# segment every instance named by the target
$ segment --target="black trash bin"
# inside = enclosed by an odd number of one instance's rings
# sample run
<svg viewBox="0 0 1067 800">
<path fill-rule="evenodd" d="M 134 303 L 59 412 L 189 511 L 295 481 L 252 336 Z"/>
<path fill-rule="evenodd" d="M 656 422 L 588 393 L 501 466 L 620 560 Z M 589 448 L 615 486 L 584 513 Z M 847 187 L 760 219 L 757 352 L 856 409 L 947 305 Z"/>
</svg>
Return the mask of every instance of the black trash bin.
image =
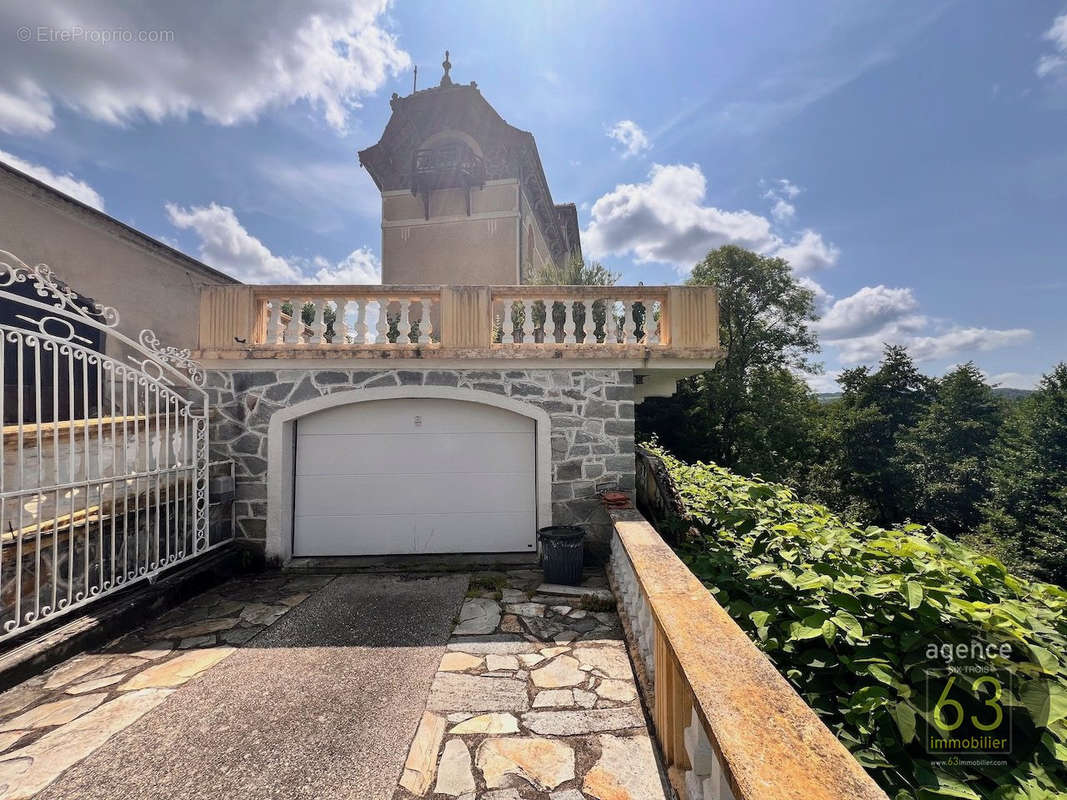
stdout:
<svg viewBox="0 0 1067 800">
<path fill-rule="evenodd" d="M 581 584 L 584 562 L 584 546 L 583 542 L 586 532 L 582 527 L 561 525 L 539 528 L 538 535 L 541 545 L 541 559 L 546 582 L 565 585 L 577 585 Z"/>
</svg>

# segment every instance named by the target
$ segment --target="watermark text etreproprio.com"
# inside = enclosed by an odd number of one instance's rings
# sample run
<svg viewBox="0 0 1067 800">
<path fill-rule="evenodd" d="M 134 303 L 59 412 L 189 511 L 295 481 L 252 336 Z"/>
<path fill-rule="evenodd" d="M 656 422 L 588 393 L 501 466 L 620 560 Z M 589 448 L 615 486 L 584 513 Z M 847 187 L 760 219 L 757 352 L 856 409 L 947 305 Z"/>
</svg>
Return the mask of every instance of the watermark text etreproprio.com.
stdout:
<svg viewBox="0 0 1067 800">
<path fill-rule="evenodd" d="M 136 30 L 125 28 L 92 28 L 76 25 L 67 27 L 41 26 L 23 26 L 18 27 L 16 31 L 16 39 L 21 42 L 54 43 L 82 43 L 99 44 L 122 43 L 169 43 L 174 41 L 175 35 L 173 30 Z"/>
</svg>

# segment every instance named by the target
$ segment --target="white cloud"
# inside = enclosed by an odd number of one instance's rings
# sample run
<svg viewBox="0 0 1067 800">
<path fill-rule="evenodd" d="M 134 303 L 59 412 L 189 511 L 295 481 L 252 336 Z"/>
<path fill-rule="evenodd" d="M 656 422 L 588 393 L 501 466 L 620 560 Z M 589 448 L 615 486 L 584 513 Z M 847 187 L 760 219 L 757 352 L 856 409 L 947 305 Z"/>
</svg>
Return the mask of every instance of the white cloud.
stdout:
<svg viewBox="0 0 1067 800">
<path fill-rule="evenodd" d="M 799 284 L 813 293 L 816 310 L 820 316 L 825 315 L 831 306 L 835 298 L 818 283 L 809 276 L 801 276 L 797 279 Z"/>
<path fill-rule="evenodd" d="M 913 337 L 905 343 L 916 361 L 922 361 L 950 357 L 962 352 L 986 351 L 1024 343 L 1032 339 L 1032 332 L 1027 329 L 1011 329 L 1003 330 L 975 327 L 956 327 L 939 335 Z"/>
<path fill-rule="evenodd" d="M 623 154 L 624 158 L 637 155 L 651 147 L 651 143 L 646 133 L 638 124 L 631 120 L 621 120 L 608 130 L 608 136 L 621 144 L 624 149 Z"/>
<path fill-rule="evenodd" d="M 1005 372 L 987 376 L 986 379 L 991 385 L 998 385 L 1007 388 L 1030 389 L 1035 389 L 1043 376 L 1039 373 L 1031 373 Z"/>
<path fill-rule="evenodd" d="M 336 265 L 332 265 L 320 258 L 321 265 L 312 278 L 312 282 L 325 284 L 379 284 L 381 280 L 381 265 L 375 253 L 364 247 L 353 251 Z"/>
<path fill-rule="evenodd" d="M 47 95 L 32 80 L 20 79 L 9 91 L 0 86 L 0 130 L 10 133 L 39 135 L 51 131 L 55 126 L 53 114 L 53 106 Z M 4 50 L 10 51 L 10 48 L 1 48 L 0 53 Z"/>
<path fill-rule="evenodd" d="M 864 287 L 852 295 L 832 303 L 822 317 L 817 326 L 820 336 L 829 341 L 858 337 L 881 331 L 890 324 L 897 323 L 913 314 L 919 305 L 910 288 L 890 288 L 879 285 L 874 287 Z"/>
<path fill-rule="evenodd" d="M 300 281 L 300 273 L 284 259 L 275 255 L 257 238 L 248 232 L 238 220 L 232 208 L 213 203 L 209 206 L 184 208 L 168 203 L 166 209 L 172 224 L 181 229 L 192 229 L 200 239 L 199 257 L 206 263 L 231 275 L 241 281 L 253 283 L 295 283 Z"/>
<path fill-rule="evenodd" d="M 774 201 L 771 213 L 776 222 L 783 225 L 790 222 L 795 218 L 796 207 L 792 200 L 798 196 L 802 190 L 787 179 L 777 179 L 764 194 L 764 198 Z"/>
<path fill-rule="evenodd" d="M 46 167 L 29 162 L 10 153 L 0 150 L 0 160 L 12 167 L 87 205 L 103 212 L 104 202 L 100 194 L 87 183 L 77 179 L 69 173 L 62 175 L 56 174 Z"/>
<path fill-rule="evenodd" d="M 1051 42 L 1055 52 L 1043 54 L 1039 60 L 1036 69 L 1037 75 L 1042 78 L 1053 77 L 1067 77 L 1067 12 L 1055 18 L 1050 28 L 1044 33 L 1043 38 Z"/>
<path fill-rule="evenodd" d="M 820 234 L 807 229 L 795 240 L 787 241 L 774 232 L 771 220 L 747 210 L 729 211 L 705 204 L 706 180 L 698 164 L 653 164 L 646 182 L 620 185 L 595 201 L 591 209 L 591 222 L 582 235 L 583 245 L 594 257 L 631 253 L 638 262 L 669 262 L 686 271 L 709 251 L 724 244 L 734 244 L 763 253 L 787 258 L 799 272 L 833 265 L 839 256 L 838 248 L 824 242 Z"/>
<path fill-rule="evenodd" d="M 782 198 L 777 198 L 772 208 L 771 213 L 776 222 L 780 223 L 786 223 L 792 221 L 796 213 L 796 206 Z"/>
<path fill-rule="evenodd" d="M 994 329 L 951 324 L 947 328 L 919 312 L 919 304 L 911 288 L 893 288 L 880 285 L 862 288 L 850 296 L 837 300 L 828 306 L 816 327 L 822 341 L 837 350 L 839 363 L 846 365 L 875 362 L 879 359 L 886 344 L 904 345 L 917 362 L 949 358 L 962 353 L 983 352 L 1028 341 L 1033 333 L 1026 329 Z"/>
<path fill-rule="evenodd" d="M 199 257 L 206 263 L 244 282 L 257 283 L 380 284 L 381 267 L 376 255 L 365 247 L 355 250 L 335 265 L 321 256 L 309 258 L 297 257 L 286 259 L 276 255 L 256 237 L 247 231 L 238 219 L 232 208 L 213 203 L 207 206 L 185 208 L 167 203 L 166 210 L 171 221 L 177 228 L 193 230 L 199 240 Z"/>
<path fill-rule="evenodd" d="M 206 15 L 203 6 L 189 3 L 133 4 L 115 0 L 58 0 L 48 3 L 7 3 L 0 5 L 0 30 L 8 31 L 12 40 L 0 49 L 0 130 L 24 134 L 43 134 L 55 126 L 55 107 L 61 105 L 93 119 L 120 126 L 143 118 L 154 122 L 198 113 L 224 126 L 256 119 L 266 109 L 304 100 L 321 112 L 330 125 L 343 130 L 349 111 L 358 106 L 361 97 L 379 88 L 388 76 L 408 66 L 410 59 L 381 23 L 389 0 L 306 0 L 300 3 L 266 0 L 214 4 Z M 83 31 L 73 41 L 40 40 L 39 32 L 69 33 Z M 100 42 L 101 32 L 128 31 L 132 41 L 119 37 Z M 15 41 L 14 32 L 23 27 L 31 32 L 32 41 Z"/>
<path fill-rule="evenodd" d="M 841 251 L 832 244 L 826 243 L 820 234 L 810 229 L 804 229 L 799 238 L 788 244 L 783 244 L 773 251 L 773 255 L 784 259 L 789 262 L 795 271 L 803 273 L 831 267 L 837 262 Z"/>
</svg>

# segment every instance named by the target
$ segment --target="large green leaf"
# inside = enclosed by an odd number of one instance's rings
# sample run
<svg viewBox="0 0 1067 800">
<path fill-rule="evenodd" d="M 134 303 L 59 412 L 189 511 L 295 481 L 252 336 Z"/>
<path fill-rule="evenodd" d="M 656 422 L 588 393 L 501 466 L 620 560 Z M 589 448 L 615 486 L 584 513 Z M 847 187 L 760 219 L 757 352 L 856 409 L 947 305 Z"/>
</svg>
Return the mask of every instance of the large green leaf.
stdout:
<svg viewBox="0 0 1067 800">
<path fill-rule="evenodd" d="M 917 523 L 895 530 L 855 526 L 821 507 L 801 502 L 787 489 L 733 474 L 712 464 L 689 468 L 660 453 L 686 504 L 685 528 L 698 532 L 678 548 L 684 560 L 739 622 L 810 706 L 892 797 L 901 800 L 1026 800 L 1067 795 L 1067 591 L 1010 575 L 1001 564 Z M 1000 703 L 1010 713 L 1016 733 L 1044 729 L 1037 747 L 1015 746 L 1007 767 L 973 767 L 947 759 L 932 768 L 923 749 L 938 693 L 928 698 L 927 676 L 942 687 L 947 665 L 939 648 L 974 645 L 1010 646 L 1010 655 L 980 659 L 979 667 L 994 673 L 1005 687 Z M 981 673 L 958 675 L 955 696 L 986 720 L 983 697 L 967 699 L 966 692 Z"/>
<path fill-rule="evenodd" d="M 907 600 L 908 609 L 917 609 L 921 604 L 923 599 L 924 593 L 922 586 L 919 582 L 908 580 L 905 585 L 905 596 Z"/>
</svg>

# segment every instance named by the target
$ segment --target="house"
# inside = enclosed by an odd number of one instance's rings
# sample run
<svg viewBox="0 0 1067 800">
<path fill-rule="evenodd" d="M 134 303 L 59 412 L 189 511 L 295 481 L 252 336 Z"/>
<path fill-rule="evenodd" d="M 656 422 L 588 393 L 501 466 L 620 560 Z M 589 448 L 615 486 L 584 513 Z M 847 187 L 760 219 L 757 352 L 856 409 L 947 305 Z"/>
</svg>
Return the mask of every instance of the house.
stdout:
<svg viewBox="0 0 1067 800">
<path fill-rule="evenodd" d="M 441 553 L 537 553 L 536 530 L 544 525 L 574 523 L 588 526 L 590 552 L 606 556 L 610 527 L 597 496 L 602 489 L 634 490 L 634 405 L 647 396 L 672 392 L 677 378 L 712 367 L 719 358 L 715 290 L 696 287 L 533 287 L 522 282 L 532 269 L 582 257 L 576 208 L 553 201 L 533 136 L 506 123 L 473 85 L 454 84 L 447 55 L 439 85 L 390 100 L 393 113 L 378 143 L 361 151 L 360 159 L 382 192 L 382 286 L 249 286 L 237 281 L 7 167 L 0 171 L 0 210 L 5 220 L 5 244 L 25 260 L 50 264 L 79 294 L 113 310 L 121 322 L 105 329 L 136 341 L 142 329 L 153 329 L 159 347 L 192 348 L 206 375 L 211 457 L 236 463 L 237 535 L 278 562 L 297 557 Z M 104 384 L 70 415 L 100 419 L 108 406 L 110 387 Z M 122 363 L 141 355 L 107 334 L 104 347 Z M 46 422 L 27 401 L 28 422 Z"/>
<path fill-rule="evenodd" d="M 529 269 L 581 256 L 576 210 L 553 203 L 532 135 L 509 126 L 472 85 L 453 84 L 447 53 L 440 85 L 391 100 L 393 113 L 379 142 L 359 154 L 382 193 L 383 286 L 265 286 L 205 287 L 201 295 L 199 357 L 206 371 L 215 421 L 210 432 L 214 454 L 237 463 L 237 524 L 241 537 L 261 545 L 269 558 L 458 553 L 536 553 L 539 526 L 576 523 L 588 527 L 590 553 L 606 556 L 611 527 L 597 494 L 604 489 L 634 490 L 634 406 L 646 396 L 673 392 L 677 378 L 713 367 L 719 357 L 716 293 L 707 287 L 536 287 L 521 284 Z"/>
<path fill-rule="evenodd" d="M 451 64 L 447 52 L 439 85 L 401 97 L 394 94 L 391 100 L 392 115 L 378 143 L 359 152 L 360 162 L 368 171 L 382 194 L 382 279 L 384 284 L 442 284 L 463 285 L 524 283 L 529 271 L 550 263 L 561 264 L 581 255 L 577 211 L 574 204 L 554 204 L 532 134 L 507 124 L 481 94 L 475 82 L 465 85 L 454 83 L 450 76 Z"/>
<path fill-rule="evenodd" d="M 188 311 L 197 306 L 201 287 L 238 284 L 237 280 L 69 196 L 0 161 L 0 247 L 29 264 L 47 264 L 81 296 L 120 310 L 119 330 L 135 339 L 143 329 L 152 329 L 168 346 L 195 347 L 197 332 L 196 320 Z"/>
<path fill-rule="evenodd" d="M 485 787 L 533 786 L 523 795 L 666 798 L 665 781 L 688 800 L 885 800 L 884 794 L 637 511 L 603 504 L 601 490 L 635 491 L 634 409 L 645 397 L 673 392 L 677 378 L 711 368 L 719 358 L 717 293 L 708 286 L 533 286 L 522 282 L 532 269 L 581 255 L 576 211 L 553 203 L 532 136 L 507 125 L 472 86 L 453 86 L 447 54 L 441 86 L 398 99 L 382 140 L 360 156 L 383 193 L 383 285 L 243 285 L 9 169 L 0 173 L 3 249 L 0 253 L 0 359 L 18 414 L 3 430 L 4 466 L 0 490 L 0 642 L 20 645 L 0 654 L 0 682 L 39 672 L 68 654 L 112 640 L 12 689 L 1 702 L 0 785 L 4 796 L 125 796 L 161 785 L 269 796 L 290 785 L 327 796 L 398 777 L 398 797 L 474 796 L 476 771 Z M 212 503 L 219 495 L 236 493 L 236 539 L 279 563 L 330 556 L 476 554 L 473 563 L 509 562 L 490 589 L 464 576 L 282 575 L 230 581 L 239 560 Z M 585 587 L 548 587 L 530 566 L 539 526 L 580 522 L 611 580 L 588 574 Z M 53 626 L 92 602 L 92 614 Z M 197 591 L 196 596 L 153 620 L 157 612 Z"/>
</svg>

